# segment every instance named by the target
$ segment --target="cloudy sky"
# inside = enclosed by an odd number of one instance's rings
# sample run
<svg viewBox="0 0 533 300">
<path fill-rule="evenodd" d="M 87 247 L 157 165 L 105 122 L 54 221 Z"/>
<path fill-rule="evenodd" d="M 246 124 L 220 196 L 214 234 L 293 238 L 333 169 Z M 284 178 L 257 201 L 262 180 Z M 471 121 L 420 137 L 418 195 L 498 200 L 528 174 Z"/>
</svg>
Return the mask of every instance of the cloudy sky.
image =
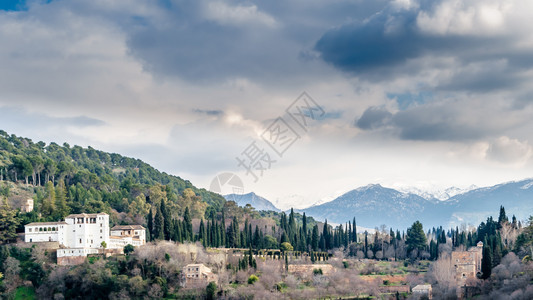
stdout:
<svg viewBox="0 0 533 300">
<path fill-rule="evenodd" d="M 231 172 L 243 179 L 245 191 L 254 191 L 283 207 L 311 204 L 372 182 L 392 187 L 413 186 L 426 189 L 488 185 L 532 177 L 533 109 L 533 63 L 533 1 L 478 0 L 375 0 L 191 1 L 169 0 L 51 0 L 0 1 L 0 129 L 38 141 L 76 144 L 140 158 L 163 171 L 191 180 L 195 185 L 208 188 L 218 173 Z M 250 174 L 237 160 L 252 157 L 250 149 L 262 155 Z M 300 108 L 302 119 L 294 118 L 291 109 Z M 305 91 L 308 96 L 295 101 Z"/>
</svg>

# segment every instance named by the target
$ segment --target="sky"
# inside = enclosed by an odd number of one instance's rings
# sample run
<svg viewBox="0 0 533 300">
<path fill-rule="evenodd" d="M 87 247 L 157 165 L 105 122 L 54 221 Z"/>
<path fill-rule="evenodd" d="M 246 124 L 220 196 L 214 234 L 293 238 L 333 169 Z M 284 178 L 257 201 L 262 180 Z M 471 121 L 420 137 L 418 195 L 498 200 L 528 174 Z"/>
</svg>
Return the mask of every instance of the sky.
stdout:
<svg viewBox="0 0 533 300">
<path fill-rule="evenodd" d="M 168 0 L 37 0 L 15 1 L 0 1 L 0 129 L 38 141 L 75 144 L 139 158 L 162 171 L 193 181 L 196 186 L 209 188 L 218 175 L 229 172 L 243 181 L 243 192 L 253 191 L 282 207 L 301 207 L 333 198 L 367 183 L 399 188 L 411 186 L 429 190 L 450 187 L 484 186 L 532 177 L 533 111 L 533 59 L 533 1 L 478 0 L 376 0 L 190 1 Z M 227 184 L 222 192 L 233 190 Z"/>
</svg>

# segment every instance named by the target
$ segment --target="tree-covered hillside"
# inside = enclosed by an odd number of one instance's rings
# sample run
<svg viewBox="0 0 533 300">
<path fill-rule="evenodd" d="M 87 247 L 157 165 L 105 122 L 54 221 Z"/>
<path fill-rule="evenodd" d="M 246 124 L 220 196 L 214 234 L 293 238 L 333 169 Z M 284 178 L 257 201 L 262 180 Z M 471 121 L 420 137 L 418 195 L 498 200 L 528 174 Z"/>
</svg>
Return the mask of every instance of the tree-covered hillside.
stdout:
<svg viewBox="0 0 533 300">
<path fill-rule="evenodd" d="M 114 153 L 103 152 L 90 147 L 71 146 L 65 142 L 62 146 L 55 143 L 34 142 L 30 139 L 8 134 L 0 129 L 0 180 L 2 180 L 2 194 L 10 199 L 11 204 L 19 205 L 14 194 L 18 194 L 18 190 L 26 190 L 35 200 L 35 211 L 34 216 L 41 215 L 40 220 L 57 221 L 70 213 L 117 212 L 122 220 L 115 219 L 114 222 L 131 221 L 138 223 L 146 218 L 149 206 L 163 197 L 168 200 L 169 210 L 174 216 L 183 215 L 185 207 L 189 206 L 194 217 L 203 217 L 206 211 L 220 211 L 226 200 L 220 195 L 193 186 L 191 182 L 175 176 L 160 172 L 141 160 L 127 157 Z"/>
</svg>

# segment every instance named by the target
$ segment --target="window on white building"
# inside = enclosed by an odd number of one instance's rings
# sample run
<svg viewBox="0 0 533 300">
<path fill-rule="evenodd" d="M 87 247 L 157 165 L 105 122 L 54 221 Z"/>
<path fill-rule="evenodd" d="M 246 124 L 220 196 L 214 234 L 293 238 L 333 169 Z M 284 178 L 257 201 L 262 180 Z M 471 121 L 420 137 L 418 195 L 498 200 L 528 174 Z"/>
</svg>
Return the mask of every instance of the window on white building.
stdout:
<svg viewBox="0 0 533 300">
<path fill-rule="evenodd" d="M 29 232 L 32 232 L 32 228 L 29 228 Z"/>
</svg>

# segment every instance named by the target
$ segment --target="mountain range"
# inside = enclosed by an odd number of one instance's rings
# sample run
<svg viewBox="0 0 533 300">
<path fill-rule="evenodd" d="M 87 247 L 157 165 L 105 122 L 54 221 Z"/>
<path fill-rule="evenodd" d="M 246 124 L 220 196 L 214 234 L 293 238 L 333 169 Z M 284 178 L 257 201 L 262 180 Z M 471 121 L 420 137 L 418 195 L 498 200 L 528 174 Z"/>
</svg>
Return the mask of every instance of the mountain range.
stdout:
<svg viewBox="0 0 533 300">
<path fill-rule="evenodd" d="M 282 211 L 276 207 L 268 200 L 252 192 L 247 194 L 234 194 L 224 195 L 224 198 L 228 201 L 234 201 L 238 205 L 243 207 L 247 204 L 249 204 L 257 210 L 264 210 L 268 211 L 268 210 L 280 212 L 278 211 Z"/>
<path fill-rule="evenodd" d="M 489 187 L 480 188 L 473 186 L 465 189 L 451 188 L 439 193 L 426 192 L 416 189 L 402 189 L 402 191 L 373 184 L 352 190 L 326 203 L 317 204 L 307 208 L 294 210 L 323 221 L 327 219 L 331 223 L 345 223 L 355 217 L 358 225 L 369 228 L 373 228 L 384 224 L 388 227 L 404 229 L 417 220 L 421 221 L 425 228 L 441 225 L 445 227 L 467 225 L 477 225 L 491 215 L 497 217 L 500 205 L 504 206 L 509 217 L 515 215 L 520 220 L 524 220 L 533 214 L 533 178 L 519 181 L 504 183 Z M 280 211 L 269 201 L 253 193 L 242 195 L 228 195 L 224 197 L 228 200 L 232 200 L 228 196 L 238 199 L 237 203 L 241 206 L 249 203 L 259 210 L 271 210 Z"/>
</svg>

